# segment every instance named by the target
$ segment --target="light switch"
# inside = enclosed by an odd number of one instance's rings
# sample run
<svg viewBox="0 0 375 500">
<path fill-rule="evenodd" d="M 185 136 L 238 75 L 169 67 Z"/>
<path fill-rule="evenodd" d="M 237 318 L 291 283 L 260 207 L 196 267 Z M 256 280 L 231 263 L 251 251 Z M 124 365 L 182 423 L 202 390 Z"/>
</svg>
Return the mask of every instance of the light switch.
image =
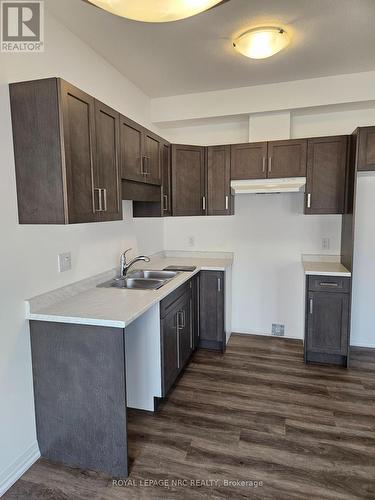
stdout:
<svg viewBox="0 0 375 500">
<path fill-rule="evenodd" d="M 322 241 L 322 249 L 325 250 L 329 250 L 330 248 L 330 238 L 323 238 Z"/>
<path fill-rule="evenodd" d="M 69 252 L 65 252 L 67 253 L 62 253 L 58 255 L 58 268 L 59 272 L 65 272 L 71 270 L 72 264 L 71 253 Z"/>
</svg>

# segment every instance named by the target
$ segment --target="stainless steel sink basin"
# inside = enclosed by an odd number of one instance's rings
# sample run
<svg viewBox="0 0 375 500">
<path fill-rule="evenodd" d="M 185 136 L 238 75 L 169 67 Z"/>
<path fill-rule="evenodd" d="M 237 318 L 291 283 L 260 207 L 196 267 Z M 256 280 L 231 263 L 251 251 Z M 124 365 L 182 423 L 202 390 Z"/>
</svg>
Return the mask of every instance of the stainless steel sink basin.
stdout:
<svg viewBox="0 0 375 500">
<path fill-rule="evenodd" d="M 102 284 L 97 287 L 108 288 L 130 289 L 147 290 L 154 290 L 158 289 L 166 283 L 166 280 L 154 279 L 140 279 L 132 277 L 126 278 L 120 278 L 111 280 Z"/>
<path fill-rule="evenodd" d="M 130 278 L 138 278 L 145 279 L 168 280 L 176 276 L 178 273 L 174 271 L 154 270 L 138 270 L 140 271 L 135 270 L 135 271 L 129 273 L 128 276 Z"/>
</svg>

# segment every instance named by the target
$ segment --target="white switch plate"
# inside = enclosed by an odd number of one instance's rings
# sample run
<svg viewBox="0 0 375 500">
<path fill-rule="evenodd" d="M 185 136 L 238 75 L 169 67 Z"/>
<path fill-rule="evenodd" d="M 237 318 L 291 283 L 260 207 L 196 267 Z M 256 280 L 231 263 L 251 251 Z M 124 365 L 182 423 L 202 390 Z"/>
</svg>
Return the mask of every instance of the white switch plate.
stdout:
<svg viewBox="0 0 375 500">
<path fill-rule="evenodd" d="M 58 268 L 59 272 L 65 272 L 71 270 L 72 264 L 71 253 L 69 252 L 65 252 L 67 253 L 62 253 L 58 255 Z"/>
<path fill-rule="evenodd" d="M 189 239 L 189 245 L 190 247 L 194 247 L 195 245 L 195 238 L 194 236 L 190 236 Z"/>
<path fill-rule="evenodd" d="M 325 250 L 329 250 L 330 248 L 330 238 L 323 238 L 322 241 L 322 249 Z"/>
</svg>

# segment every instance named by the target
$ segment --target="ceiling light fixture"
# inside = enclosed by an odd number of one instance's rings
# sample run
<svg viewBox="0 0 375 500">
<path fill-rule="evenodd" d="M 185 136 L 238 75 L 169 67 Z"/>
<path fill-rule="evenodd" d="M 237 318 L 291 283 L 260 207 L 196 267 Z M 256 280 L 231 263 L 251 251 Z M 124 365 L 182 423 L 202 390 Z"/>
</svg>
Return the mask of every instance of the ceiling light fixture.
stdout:
<svg viewBox="0 0 375 500">
<path fill-rule="evenodd" d="M 134 20 L 153 23 L 175 21 L 193 16 L 211 8 L 218 4 L 222 3 L 222 0 L 87 0 L 91 3 L 113 14 Z"/>
<path fill-rule="evenodd" d="M 257 27 L 259 28 L 254 28 L 247 31 L 242 34 L 233 41 L 233 46 L 238 52 L 247 57 L 255 59 L 262 59 L 270 57 L 279 52 L 290 44 L 290 40 L 288 35 L 284 29 L 276 27 Z"/>
</svg>

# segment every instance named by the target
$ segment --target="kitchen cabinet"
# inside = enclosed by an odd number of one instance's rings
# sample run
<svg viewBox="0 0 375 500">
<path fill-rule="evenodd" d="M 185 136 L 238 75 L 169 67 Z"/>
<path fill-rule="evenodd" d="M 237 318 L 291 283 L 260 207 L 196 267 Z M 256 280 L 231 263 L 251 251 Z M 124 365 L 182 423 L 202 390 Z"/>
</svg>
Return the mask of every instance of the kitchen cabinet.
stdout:
<svg viewBox="0 0 375 500">
<path fill-rule="evenodd" d="M 359 171 L 371 171 L 375 170 L 375 127 L 362 127 L 357 129 L 358 139 L 358 167 L 357 167 Z"/>
<path fill-rule="evenodd" d="M 118 155 L 119 143 L 119 117 L 117 113 L 79 89 L 60 79 L 50 78 L 41 80 L 11 84 L 10 91 L 19 216 L 19 224 L 60 224 L 94 222 L 122 219 L 120 196 Z"/>
<path fill-rule="evenodd" d="M 171 155 L 170 147 L 169 143 L 163 143 L 161 149 L 162 178 L 162 208 L 163 216 L 172 216 L 172 204 L 171 165 L 171 160 L 170 153 Z"/>
<path fill-rule="evenodd" d="M 102 205 L 102 210 L 100 213 L 100 220 L 117 220 L 122 219 L 122 204 L 120 183 L 119 158 L 120 149 L 119 142 L 119 127 L 120 121 L 118 113 L 99 101 L 95 101 L 95 118 L 96 140 L 96 169 L 98 177 L 97 184 L 102 189 L 101 194 L 103 198 Z"/>
<path fill-rule="evenodd" d="M 162 394 L 164 398 L 185 366 L 193 351 L 193 315 L 192 292 L 193 282 L 190 280 L 164 299 L 161 303 L 160 307 L 161 315 L 161 355 L 162 377 Z"/>
<path fill-rule="evenodd" d="M 199 347 L 223 351 L 225 351 L 226 346 L 225 319 L 224 309 L 225 299 L 224 295 L 225 291 L 225 287 L 224 272 L 220 271 L 201 271 L 200 276 L 200 287 L 199 316 L 200 330 Z"/>
<path fill-rule="evenodd" d="M 268 142 L 268 157 L 267 174 L 268 178 L 306 177 L 307 145 L 307 139 L 300 139 L 298 140 L 285 140 Z"/>
<path fill-rule="evenodd" d="M 340 214 L 344 213 L 345 207 L 345 191 L 347 160 L 348 136 L 337 136 L 333 137 L 312 138 L 308 140 L 307 180 L 305 198 L 305 214 Z"/>
<path fill-rule="evenodd" d="M 73 467 L 98 471 L 114 477 L 128 477 L 128 469 L 126 377 L 125 354 L 125 330 L 118 328 L 37 321 L 30 321 L 30 332 L 37 438 L 41 456 L 46 459 Z"/>
<path fill-rule="evenodd" d="M 125 116 L 120 116 L 120 132 L 121 154 L 121 178 L 133 181 L 145 182 L 143 146 L 143 131 L 142 127 Z"/>
<path fill-rule="evenodd" d="M 349 353 L 350 309 L 350 278 L 329 276 L 307 276 L 306 306 L 305 356 L 305 362 L 331 363 L 347 366 Z"/>
<path fill-rule="evenodd" d="M 207 215 L 227 215 L 231 213 L 231 201 L 230 178 L 230 146 L 213 146 L 207 148 Z"/>
<path fill-rule="evenodd" d="M 172 178 L 172 210 L 174 216 L 193 216 L 206 215 L 206 209 L 207 205 L 206 201 L 205 178 L 205 148 L 200 146 L 179 145 L 173 144 L 171 152 L 172 158 L 171 170 Z"/>
<path fill-rule="evenodd" d="M 287 140 L 267 142 L 237 144 L 231 146 L 231 180 L 241 180 L 270 178 L 303 177 L 306 175 L 306 161 L 307 139 L 299 139 L 297 140 Z"/>
<path fill-rule="evenodd" d="M 121 144 L 121 177 L 126 180 L 152 184 L 161 184 L 161 140 L 159 137 L 125 116 L 121 116 L 120 134 Z"/>
<path fill-rule="evenodd" d="M 258 143 L 247 143 L 231 145 L 231 180 L 242 180 L 266 178 L 267 174 L 267 142 L 260 142 Z"/>
</svg>

